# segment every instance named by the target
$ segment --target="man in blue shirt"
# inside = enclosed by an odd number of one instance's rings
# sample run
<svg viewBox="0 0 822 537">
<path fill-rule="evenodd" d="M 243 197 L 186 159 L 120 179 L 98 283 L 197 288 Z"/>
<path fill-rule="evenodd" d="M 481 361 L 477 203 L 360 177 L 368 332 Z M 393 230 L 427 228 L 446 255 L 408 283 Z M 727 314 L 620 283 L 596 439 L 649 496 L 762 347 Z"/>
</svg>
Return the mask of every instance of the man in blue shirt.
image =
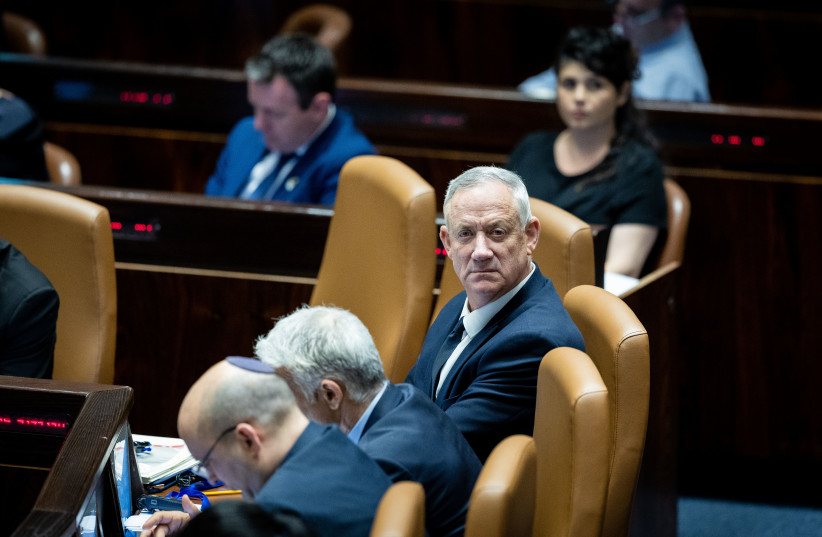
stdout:
<svg viewBox="0 0 822 537">
<path fill-rule="evenodd" d="M 641 99 L 710 102 L 707 77 L 701 57 L 688 24 L 682 0 L 619 0 L 615 6 L 613 30 L 625 35 L 639 51 L 639 67 L 642 76 L 632 84 L 634 96 Z M 553 99 L 556 94 L 556 71 L 552 68 L 519 84 L 519 90 L 533 97 Z"/>
<path fill-rule="evenodd" d="M 352 117 L 333 104 L 336 87 L 336 70 L 332 52 L 307 35 L 287 34 L 274 38 L 246 62 L 246 75 L 248 79 L 248 99 L 253 109 L 253 116 L 242 119 L 232 130 L 214 173 L 208 181 L 205 191 L 208 195 L 329 205 L 334 205 L 340 169 L 351 157 L 375 153 L 373 146 L 355 126 Z"/>
<path fill-rule="evenodd" d="M 463 534 L 469 498 L 482 466 L 471 447 L 449 417 L 422 392 L 408 384 L 392 384 L 386 379 L 380 357 L 368 330 L 356 316 L 344 309 L 317 306 L 303 308 L 279 320 L 271 331 L 257 342 L 254 352 L 265 362 L 273 367 L 290 385 L 303 412 L 315 422 L 337 424 L 348 437 L 377 462 L 394 482 L 409 480 L 421 483 L 425 491 L 426 504 L 425 521 L 428 535 L 457 537 Z"/>
</svg>

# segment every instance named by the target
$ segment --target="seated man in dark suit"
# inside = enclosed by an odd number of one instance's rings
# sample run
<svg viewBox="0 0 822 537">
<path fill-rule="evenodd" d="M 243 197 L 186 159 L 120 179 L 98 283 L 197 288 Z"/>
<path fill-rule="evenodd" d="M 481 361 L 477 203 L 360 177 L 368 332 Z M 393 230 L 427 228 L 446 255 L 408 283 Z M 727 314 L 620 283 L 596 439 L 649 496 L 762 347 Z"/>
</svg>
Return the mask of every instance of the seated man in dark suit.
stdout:
<svg viewBox="0 0 822 537">
<path fill-rule="evenodd" d="M 408 384 L 393 385 L 386 379 L 380 357 L 368 330 L 356 316 L 346 310 L 330 307 L 306 307 L 280 319 L 269 333 L 257 342 L 255 352 L 265 362 L 272 366 L 290 385 L 300 406 L 308 417 L 316 422 L 337 424 L 366 453 L 376 460 L 395 482 L 409 480 L 421 483 L 425 491 L 426 504 L 425 521 L 428 534 L 432 536 L 458 536 L 463 535 L 468 502 L 482 465 L 464 438 L 448 417 L 421 392 Z"/>
<path fill-rule="evenodd" d="M 360 537 L 369 533 L 378 504 L 391 482 L 379 466 L 344 436 L 336 426 L 322 426 L 309 422 L 297 406 L 293 394 L 284 380 L 275 374 L 273 369 L 256 359 L 231 357 L 213 366 L 196 381 L 183 400 L 178 416 L 178 430 L 191 452 L 200 462 L 195 471 L 212 481 L 223 480 L 228 487 L 242 490 L 244 495 L 270 511 L 283 510 L 298 514 L 318 537 Z M 198 510 L 185 495 L 183 502 L 186 512 L 157 512 L 146 521 L 142 535 L 160 537 L 178 531 Z"/>
<path fill-rule="evenodd" d="M 235 126 L 219 159 L 216 170 L 207 183 L 205 193 L 209 195 L 330 205 L 334 204 L 340 170 L 349 159 L 355 156 L 375 153 L 373 146 L 355 126 L 351 117 L 332 103 L 336 88 L 336 69 L 332 53 L 308 35 L 295 34 L 276 37 L 263 46 L 262 50 L 247 61 L 248 99 L 254 111 L 253 117 L 244 118 Z"/>
<path fill-rule="evenodd" d="M 0 177 L 45 181 L 50 180 L 44 153 L 44 142 L 41 118 L 24 100 L 8 91 L 0 88 Z"/>
<path fill-rule="evenodd" d="M 51 378 L 52 374 L 59 302 L 57 292 L 44 274 L 27 260 L 25 256 L 7 241 L 0 239 L 0 375 L 40 378 Z"/>
<path fill-rule="evenodd" d="M 550 280 L 543 276 L 530 258 L 539 238 L 539 221 L 531 215 L 528 193 L 519 176 L 512 172 L 494 167 L 478 167 L 465 172 L 449 183 L 444 202 L 445 225 L 440 228 L 440 237 L 465 290 L 445 305 L 428 331 L 418 360 L 405 380 L 423 391 L 450 416 L 483 462 L 501 439 L 513 434 L 533 434 L 538 370 L 542 357 L 553 348 L 563 346 L 584 349 L 583 338 L 565 309 Z"/>
</svg>

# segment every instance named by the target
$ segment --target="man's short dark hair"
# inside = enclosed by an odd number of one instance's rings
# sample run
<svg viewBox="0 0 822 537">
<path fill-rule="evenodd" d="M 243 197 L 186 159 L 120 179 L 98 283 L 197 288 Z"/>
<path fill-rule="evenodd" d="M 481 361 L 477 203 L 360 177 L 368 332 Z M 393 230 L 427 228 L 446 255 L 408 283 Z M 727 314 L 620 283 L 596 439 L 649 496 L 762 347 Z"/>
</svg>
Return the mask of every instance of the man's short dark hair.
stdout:
<svg viewBox="0 0 822 537">
<path fill-rule="evenodd" d="M 319 43 L 311 35 L 295 33 L 279 35 L 267 42 L 258 53 L 247 60 L 245 68 L 247 78 L 253 82 L 270 83 L 277 76 L 283 76 L 297 91 L 300 106 L 303 110 L 307 109 L 315 95 L 322 92 L 327 92 L 334 98 L 336 87 L 336 67 L 333 55 L 329 49 Z"/>
</svg>

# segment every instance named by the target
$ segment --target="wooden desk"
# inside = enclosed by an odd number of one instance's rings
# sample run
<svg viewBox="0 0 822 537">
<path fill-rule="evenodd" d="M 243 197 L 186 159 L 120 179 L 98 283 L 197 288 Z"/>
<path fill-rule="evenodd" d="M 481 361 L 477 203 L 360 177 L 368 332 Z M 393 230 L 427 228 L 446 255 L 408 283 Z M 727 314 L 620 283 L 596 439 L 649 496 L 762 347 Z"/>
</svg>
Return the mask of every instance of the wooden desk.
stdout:
<svg viewBox="0 0 822 537">
<path fill-rule="evenodd" d="M 118 436 L 125 427 L 132 402 L 132 389 L 124 386 L 111 386 L 0 376 L 0 412 L 32 416 L 57 415 L 69 424 L 68 434 L 59 435 L 0 429 L 0 467 L 5 485 L 0 492 L 0 516 L 3 522 L 3 531 L 17 537 L 40 535 L 45 537 L 77 534 L 78 518 L 93 500 L 98 496 L 97 510 L 103 530 L 110 537 L 116 532 L 122 535 L 119 509 L 113 486 L 111 454 Z M 132 487 L 141 487 L 135 466 L 132 473 Z M 48 442 L 53 437 L 57 442 Z"/>
</svg>

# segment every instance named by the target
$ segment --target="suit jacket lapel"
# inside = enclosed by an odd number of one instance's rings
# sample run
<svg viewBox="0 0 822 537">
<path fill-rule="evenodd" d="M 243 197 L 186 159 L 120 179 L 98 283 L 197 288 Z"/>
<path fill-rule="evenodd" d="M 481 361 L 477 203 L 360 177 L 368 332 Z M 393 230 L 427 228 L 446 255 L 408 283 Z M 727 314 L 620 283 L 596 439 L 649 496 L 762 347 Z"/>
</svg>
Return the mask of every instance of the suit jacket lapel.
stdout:
<svg viewBox="0 0 822 537">
<path fill-rule="evenodd" d="M 545 280 L 536 266 L 534 273 L 525 285 L 488 323 L 471 341 L 462 352 L 446 377 L 437 400 L 446 399 L 458 372 L 480 347 L 486 343 L 489 339 L 503 329 L 511 315 L 523 306 L 524 302 L 545 285 Z"/>
</svg>

